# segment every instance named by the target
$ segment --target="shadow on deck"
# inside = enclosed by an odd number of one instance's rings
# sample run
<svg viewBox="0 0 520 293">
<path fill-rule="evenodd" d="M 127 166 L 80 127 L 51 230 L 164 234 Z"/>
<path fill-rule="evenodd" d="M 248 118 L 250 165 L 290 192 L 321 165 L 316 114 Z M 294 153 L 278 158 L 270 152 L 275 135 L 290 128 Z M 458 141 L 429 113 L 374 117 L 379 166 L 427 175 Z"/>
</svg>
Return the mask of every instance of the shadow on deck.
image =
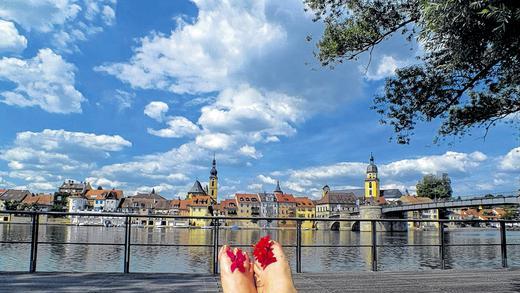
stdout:
<svg viewBox="0 0 520 293">
<path fill-rule="evenodd" d="M 338 273 L 307 273 L 294 275 L 295 284 L 299 292 L 382 292 L 386 293 L 451 292 L 520 292 L 520 270 L 500 270 L 471 271 L 451 270 L 442 271 L 438 270 L 414 272 L 360 272 Z M 218 276 L 190 274 L 155 274 L 87 273 L 0 273 L 0 292 L 147 292 L 221 292 Z"/>
</svg>

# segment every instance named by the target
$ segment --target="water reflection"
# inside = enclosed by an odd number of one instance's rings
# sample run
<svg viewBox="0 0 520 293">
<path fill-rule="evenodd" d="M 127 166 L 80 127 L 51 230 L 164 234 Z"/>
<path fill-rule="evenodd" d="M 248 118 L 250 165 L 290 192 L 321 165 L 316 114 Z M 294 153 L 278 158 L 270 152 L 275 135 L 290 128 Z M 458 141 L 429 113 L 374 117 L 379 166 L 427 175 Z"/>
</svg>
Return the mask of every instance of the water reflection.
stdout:
<svg viewBox="0 0 520 293">
<path fill-rule="evenodd" d="M 84 245 L 40 244 L 38 248 L 38 271 L 89 271 L 122 272 L 124 252 L 123 246 L 109 245 Z M 378 259 L 379 269 L 388 271 L 436 269 L 440 267 L 440 255 L 438 246 L 401 247 L 406 244 L 427 245 L 438 245 L 439 235 L 433 231 L 408 231 L 410 232 L 377 233 L 377 244 L 396 246 L 394 247 L 378 247 Z M 177 247 L 143 246 L 134 245 L 131 249 L 130 269 L 134 272 L 169 272 L 206 273 L 211 271 L 212 247 Z M 372 257 L 370 247 L 303 247 L 302 252 L 302 269 L 306 272 L 328 272 L 370 270 Z M 39 242 L 81 242 L 117 244 L 124 244 L 124 228 L 116 227 L 100 227 L 40 225 Z M 208 229 L 136 228 L 131 230 L 131 241 L 135 244 L 172 244 L 207 245 L 212 243 L 212 231 Z M 466 269 L 500 267 L 500 246 L 467 247 L 450 246 L 446 248 L 446 267 Z M 295 263 L 295 249 L 296 235 L 296 230 L 257 230 L 221 230 L 219 240 L 220 244 L 245 245 L 244 250 L 251 251 L 250 245 L 266 234 L 285 245 L 288 258 L 294 269 Z M 302 245 L 371 245 L 371 233 L 344 231 L 320 231 L 303 230 L 302 235 Z M 0 244 L 0 271 L 27 270 L 29 261 L 29 244 Z M 456 244 L 486 244 L 499 243 L 499 231 L 489 230 L 451 231 L 445 234 L 445 243 Z M 0 224 L 0 241 L 30 241 L 30 226 L 26 225 Z M 520 246 L 508 246 L 508 258 L 510 266 L 519 266 Z M 509 243 L 520 243 L 520 231 L 509 231 L 507 235 Z"/>
</svg>

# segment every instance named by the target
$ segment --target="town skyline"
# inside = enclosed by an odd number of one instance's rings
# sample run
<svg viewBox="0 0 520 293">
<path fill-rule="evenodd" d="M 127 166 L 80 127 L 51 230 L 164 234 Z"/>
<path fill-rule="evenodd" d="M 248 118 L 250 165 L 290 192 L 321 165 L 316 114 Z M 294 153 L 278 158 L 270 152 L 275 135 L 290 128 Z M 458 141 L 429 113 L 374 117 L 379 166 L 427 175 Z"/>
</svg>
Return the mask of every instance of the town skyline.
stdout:
<svg viewBox="0 0 520 293">
<path fill-rule="evenodd" d="M 314 22 L 301 1 L 255 1 L 250 3 L 198 0 L 194 1 L 163 1 L 155 4 L 103 1 L 87 4 L 64 1 L 60 4 L 43 2 L 34 10 L 12 2 L 0 4 L 0 34 L 10 37 L 0 44 L 0 189 L 28 189 L 37 192 L 52 192 L 65 180 L 88 181 L 97 186 L 123 189 L 130 194 L 154 190 L 173 197 L 185 194 L 195 179 L 207 182 L 207 169 L 215 151 L 219 165 L 221 194 L 269 191 L 279 179 L 286 192 L 318 197 L 324 184 L 342 188 L 362 187 L 364 169 L 372 151 L 381 172 L 382 187 L 414 191 L 415 184 L 424 174 L 449 173 L 455 194 L 484 194 L 489 192 L 517 190 L 520 186 L 520 142 L 517 128 L 501 122 L 486 135 L 478 129 L 459 139 L 450 137 L 438 144 L 432 143 L 438 123 L 418 124 L 410 145 L 400 145 L 387 140 L 393 135 L 390 127 L 379 124 L 380 116 L 371 109 L 373 96 L 382 90 L 385 77 L 392 76 L 396 68 L 413 62 L 422 51 L 418 44 L 405 42 L 397 35 L 383 42 L 375 49 L 369 67 L 368 56 L 362 55 L 359 60 L 339 65 L 333 70 L 321 66 L 314 56 L 315 40 L 307 41 L 307 36 L 318 38 L 322 32 L 322 24 Z M 22 12 L 31 10 L 31 14 L 24 18 Z M 518 120 L 514 115 L 509 121 Z"/>
</svg>

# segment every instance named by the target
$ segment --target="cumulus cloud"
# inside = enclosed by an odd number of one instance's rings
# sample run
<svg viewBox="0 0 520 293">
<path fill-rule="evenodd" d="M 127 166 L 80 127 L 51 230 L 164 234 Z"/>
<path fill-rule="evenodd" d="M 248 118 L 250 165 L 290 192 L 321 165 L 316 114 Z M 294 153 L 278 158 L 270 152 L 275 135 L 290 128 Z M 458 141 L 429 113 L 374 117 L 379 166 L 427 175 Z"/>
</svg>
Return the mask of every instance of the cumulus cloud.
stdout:
<svg viewBox="0 0 520 293">
<path fill-rule="evenodd" d="M 115 76 L 134 87 L 148 89 L 161 89 L 179 93 L 188 93 L 209 92 L 221 89 L 230 83 L 230 77 L 236 74 L 249 58 L 263 54 L 271 47 L 284 38 L 285 33 L 278 25 L 268 22 L 265 17 L 265 2 L 261 1 L 243 2 L 245 1 L 196 0 L 195 3 L 199 9 L 197 19 L 194 24 L 189 25 L 182 22 L 169 36 L 154 33 L 141 39 L 139 47 L 134 49 L 134 54 L 128 63 L 105 64 L 95 69 Z"/>
<path fill-rule="evenodd" d="M 260 174 L 260 175 L 257 176 L 258 180 L 259 180 L 264 183 L 270 184 L 274 184 L 273 185 L 277 183 L 276 179 L 272 178 L 272 177 Z"/>
<path fill-rule="evenodd" d="M 13 22 L 7 21 L 0 19 L 0 34 L 3 38 L 0 38 L 0 52 L 11 52 L 18 53 L 24 50 L 27 46 L 27 39 L 22 35 L 20 35 Z"/>
<path fill-rule="evenodd" d="M 226 150 L 232 145 L 233 141 L 231 138 L 231 136 L 223 133 L 205 133 L 197 136 L 195 141 L 196 145 L 209 149 L 214 150 Z"/>
<path fill-rule="evenodd" d="M 508 171 L 520 171 L 520 147 L 518 147 L 510 150 L 500 161 L 499 166 L 501 170 Z"/>
<path fill-rule="evenodd" d="M 262 188 L 263 187 L 262 184 L 256 183 L 252 183 L 254 184 L 250 184 L 246 187 L 250 190 L 256 191 L 260 191 Z"/>
<path fill-rule="evenodd" d="M 245 145 L 239 149 L 239 152 L 243 155 L 250 157 L 254 159 L 258 159 L 262 157 L 262 154 L 256 150 L 255 146 Z"/>
<path fill-rule="evenodd" d="M 110 152 L 116 152 L 131 146 L 130 142 L 118 135 L 99 135 L 88 133 L 46 129 L 41 132 L 21 132 L 17 134 L 12 146 L 0 150 L 0 160 L 6 161 L 10 170 L 8 177 L 22 180 L 28 183 L 42 183 L 36 189 L 43 190 L 43 183 L 52 183 L 55 187 L 64 176 L 75 176 L 89 172 L 96 168 L 96 163 L 108 157 Z"/>
<path fill-rule="evenodd" d="M 415 190 L 415 185 L 420 178 L 426 174 L 434 174 L 445 172 L 454 178 L 464 178 L 470 175 L 470 172 L 488 161 L 488 157 L 481 152 L 463 153 L 449 151 L 441 155 L 426 156 L 417 158 L 400 160 L 384 164 L 378 164 L 379 176 L 383 185 L 387 188 L 398 188 L 402 190 L 407 189 L 411 191 Z M 319 190 L 325 184 L 329 184 L 332 188 L 340 189 L 347 185 L 351 185 L 351 187 L 360 188 L 366 175 L 367 162 L 340 162 L 333 164 L 309 167 L 301 169 L 293 169 L 285 171 L 272 172 L 285 178 L 285 186 L 290 189 L 296 192 L 312 192 L 312 190 Z M 257 179 L 265 179 L 264 175 L 260 175 Z M 458 184 L 459 188 L 463 184 Z"/>
<path fill-rule="evenodd" d="M 259 136 L 289 136 L 295 134 L 296 130 L 291 124 L 303 121 L 304 109 L 304 103 L 301 99 L 276 92 L 264 92 L 246 85 L 242 85 L 237 88 L 223 90 L 219 95 L 215 102 L 202 108 L 200 117 L 198 123 L 206 129 L 211 131 L 253 133 Z"/>
<path fill-rule="evenodd" d="M 114 188 L 118 189 L 122 186 L 126 184 L 125 182 L 121 182 L 116 180 L 110 180 L 106 178 L 92 177 L 87 177 L 84 181 L 89 182 L 95 189 L 98 185 L 106 189 L 107 188 Z"/>
<path fill-rule="evenodd" d="M 375 70 L 370 70 L 365 74 L 366 79 L 371 80 L 379 80 L 384 79 L 391 76 L 395 74 L 395 70 L 401 67 L 409 65 L 411 62 L 407 60 L 400 60 L 388 55 L 383 55 L 380 59 L 376 69 Z M 360 67 L 360 71 L 365 71 L 365 68 Z"/>
<path fill-rule="evenodd" d="M 157 121 L 162 122 L 165 116 L 169 109 L 169 107 L 166 103 L 159 101 L 153 101 L 151 102 L 145 106 L 144 113 L 147 116 Z"/>
<path fill-rule="evenodd" d="M 46 129 L 41 132 L 31 132 L 29 131 L 17 133 L 15 143 L 16 145 L 20 145 L 26 147 L 41 148 L 47 151 L 57 151 L 75 148 L 84 149 L 88 149 L 96 151 L 111 151 L 109 152 L 119 151 L 126 147 L 132 146 L 132 143 L 126 140 L 122 137 L 118 135 L 99 135 L 91 133 L 77 132 L 73 132 L 62 130 L 56 130 Z"/>
<path fill-rule="evenodd" d="M 39 1 L 4 1 L 0 2 L 0 18 L 14 22 L 18 24 L 27 31 L 35 31 L 39 33 L 49 35 L 50 45 L 61 51 L 70 52 L 78 49 L 75 43 L 79 41 L 84 41 L 91 35 L 95 34 L 103 30 L 103 24 L 108 25 L 114 24 L 115 12 L 112 8 L 116 6 L 116 1 L 110 0 L 93 1 L 91 0 L 80 1 L 72 0 L 62 0 L 58 1 L 50 0 L 41 0 Z"/>
<path fill-rule="evenodd" d="M 440 172 L 467 172 L 479 166 L 484 161 L 488 158 L 486 155 L 478 151 L 471 153 L 462 153 L 449 151 L 442 155 L 428 156 L 415 159 L 411 159 L 401 160 L 382 166 L 381 171 L 382 175 L 387 176 L 400 176 L 410 174 L 434 174 Z"/>
<path fill-rule="evenodd" d="M 199 127 L 186 118 L 181 116 L 175 116 L 173 117 L 169 117 L 167 122 L 168 128 L 165 128 L 157 130 L 152 129 L 148 127 L 148 133 L 156 136 L 170 138 L 177 138 L 196 134 L 200 131 Z"/>
<path fill-rule="evenodd" d="M 13 90 L 2 91 L 0 94 L 3 98 L 2 102 L 9 105 L 15 105 L 21 107 L 37 106 L 48 112 L 65 114 L 70 113 L 81 113 L 81 103 L 86 100 L 81 93 L 74 88 L 75 78 L 75 66 L 65 61 L 61 56 L 56 54 L 51 49 L 41 49 L 35 57 L 27 60 L 15 58 L 5 58 L 0 59 L 0 80 L 7 80 L 17 85 Z"/>
</svg>

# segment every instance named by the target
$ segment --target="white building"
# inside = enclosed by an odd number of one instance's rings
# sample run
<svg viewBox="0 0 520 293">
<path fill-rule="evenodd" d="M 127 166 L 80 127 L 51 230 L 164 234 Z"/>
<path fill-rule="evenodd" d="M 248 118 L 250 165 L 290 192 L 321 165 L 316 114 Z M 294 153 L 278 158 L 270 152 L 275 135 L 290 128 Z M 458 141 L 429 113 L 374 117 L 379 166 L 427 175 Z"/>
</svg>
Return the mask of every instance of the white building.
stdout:
<svg viewBox="0 0 520 293">
<path fill-rule="evenodd" d="M 278 217 L 278 204 L 275 195 L 272 193 L 268 193 L 264 192 L 262 193 L 258 193 L 258 197 L 260 201 L 260 217 Z M 269 222 L 266 220 L 260 220 L 259 223 L 260 227 L 276 227 L 276 221 Z"/>
</svg>

